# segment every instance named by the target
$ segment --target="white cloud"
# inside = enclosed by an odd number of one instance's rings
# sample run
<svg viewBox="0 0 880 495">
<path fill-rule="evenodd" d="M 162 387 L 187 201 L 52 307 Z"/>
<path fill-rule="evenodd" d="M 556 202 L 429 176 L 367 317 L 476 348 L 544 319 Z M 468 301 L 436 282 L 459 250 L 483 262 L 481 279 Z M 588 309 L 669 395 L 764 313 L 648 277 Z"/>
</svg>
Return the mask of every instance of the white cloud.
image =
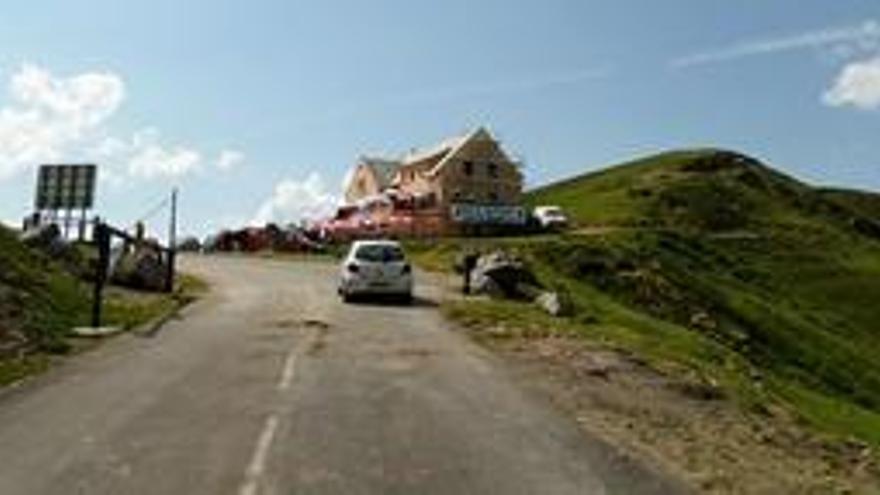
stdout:
<svg viewBox="0 0 880 495">
<path fill-rule="evenodd" d="M 242 164 L 245 159 L 245 154 L 236 150 L 224 150 L 220 152 L 215 164 L 218 169 L 225 171 L 230 170 Z"/>
<path fill-rule="evenodd" d="M 101 162 L 119 164 L 122 168 L 118 173 L 111 167 L 102 169 L 102 174 L 109 174 L 114 183 L 124 181 L 124 177 L 139 179 L 172 179 L 184 176 L 200 169 L 203 161 L 203 153 L 192 147 L 178 144 L 174 145 L 165 144 L 160 132 L 154 128 L 144 128 L 134 133 L 127 141 L 114 136 L 108 136 L 90 148 L 90 155 L 99 158 Z"/>
<path fill-rule="evenodd" d="M 823 96 L 823 103 L 833 107 L 845 107 L 849 106 L 863 110 L 880 110 L 880 56 L 868 60 L 850 63 L 844 67 L 831 88 Z"/>
<path fill-rule="evenodd" d="M 85 127 L 97 125 L 116 112 L 125 97 L 124 83 L 118 75 L 107 72 L 99 73 L 87 73 L 64 79 L 55 78 L 46 70 L 33 65 L 24 65 L 11 79 L 10 89 L 15 101 L 32 108 L 45 110 L 49 114 L 66 117 L 67 120 L 78 123 Z"/>
<path fill-rule="evenodd" d="M 57 78 L 47 71 L 36 66 L 25 64 L 13 75 L 9 83 L 9 104 L 0 109 L 0 180 L 6 179 L 42 162 L 58 160 L 72 147 L 99 134 L 102 124 L 116 113 L 125 97 L 125 87 L 121 77 L 109 72 L 90 72 L 67 78 Z"/>
<path fill-rule="evenodd" d="M 160 178 L 174 178 L 184 176 L 198 168 L 202 159 L 198 151 L 184 147 L 163 148 L 159 145 L 153 144 L 139 150 L 137 154 L 132 157 L 128 165 L 128 171 L 133 176 L 147 179 Z"/>
<path fill-rule="evenodd" d="M 338 198 L 326 189 L 324 182 L 319 174 L 313 172 L 303 181 L 299 181 L 288 179 L 282 181 L 276 185 L 272 196 L 263 203 L 250 223 L 254 225 L 263 225 L 271 222 L 283 224 L 305 220 L 315 220 L 331 215 L 335 210 L 338 203 Z"/>
<path fill-rule="evenodd" d="M 0 108 L 0 181 L 11 178 L 43 163 L 65 161 L 95 161 L 102 167 L 99 174 L 103 183 L 120 184 L 129 179 L 159 179 L 178 178 L 201 169 L 204 153 L 192 145 L 170 142 L 156 129 L 147 127 L 124 138 L 110 130 L 108 123 L 118 112 L 126 96 L 125 83 L 119 75 L 108 71 L 87 72 L 67 77 L 60 77 L 43 68 L 26 63 L 12 74 L 8 82 L 9 103 Z M 230 168 L 243 160 L 244 155 L 237 151 L 227 150 L 220 153 L 216 164 L 221 169 Z"/>
<path fill-rule="evenodd" d="M 159 131 L 153 128 L 147 128 L 139 131 L 134 134 L 128 149 L 127 170 L 130 176 L 148 179 L 161 178 L 177 178 L 197 170 L 201 166 L 202 156 L 200 152 L 193 148 L 182 145 L 167 146 L 163 144 Z"/>
<path fill-rule="evenodd" d="M 833 28 L 811 31 L 790 36 L 743 42 L 724 48 L 702 52 L 678 58 L 670 62 L 672 68 L 685 68 L 734 60 L 754 56 L 801 50 L 827 48 L 841 56 L 852 56 L 859 53 L 870 52 L 880 48 L 880 21 L 868 20 L 859 25 Z"/>
</svg>

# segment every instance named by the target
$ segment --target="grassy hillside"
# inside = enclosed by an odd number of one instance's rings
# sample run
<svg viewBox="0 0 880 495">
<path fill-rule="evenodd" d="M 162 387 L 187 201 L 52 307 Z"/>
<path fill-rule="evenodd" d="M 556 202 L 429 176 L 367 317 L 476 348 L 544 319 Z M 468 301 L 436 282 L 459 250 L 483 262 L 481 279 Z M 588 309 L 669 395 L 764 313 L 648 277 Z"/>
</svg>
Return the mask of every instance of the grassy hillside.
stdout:
<svg viewBox="0 0 880 495">
<path fill-rule="evenodd" d="M 40 352 L 58 352 L 66 349 L 65 336 L 72 327 L 83 322 L 88 309 L 87 295 L 76 279 L 46 257 L 23 246 L 12 232 L 0 226 L 0 358 Z M 4 378 L 0 372 L 0 382 Z"/>
<path fill-rule="evenodd" d="M 861 191 L 841 189 L 824 189 L 819 191 L 825 198 L 835 201 L 849 208 L 880 221 L 880 194 L 876 193 Z"/>
<path fill-rule="evenodd" d="M 569 292 L 577 308 L 576 316 L 564 321 L 541 320 L 543 325 L 558 327 L 637 352 L 659 367 L 691 374 L 706 383 L 717 383 L 748 407 L 762 410 L 770 404 L 782 404 L 826 431 L 856 436 L 880 446 L 880 309 L 880 245 L 868 210 L 813 188 L 752 159 L 732 153 L 706 150 L 666 153 L 541 188 L 528 195 L 531 204 L 557 204 L 565 207 L 579 226 L 603 226 L 607 229 L 577 229 L 567 236 L 482 242 L 483 250 L 501 246 L 516 251 L 529 260 L 545 285 Z M 532 309 L 501 303 L 481 303 L 456 310 L 459 317 L 527 323 L 540 315 L 523 316 Z"/>
<path fill-rule="evenodd" d="M 840 201 L 746 156 L 731 152 L 715 150 L 693 150 L 661 154 L 537 189 L 528 194 L 527 201 L 532 204 L 555 204 L 565 207 L 577 223 L 587 226 L 652 227 L 708 232 L 776 230 L 782 228 L 825 230 L 829 226 L 845 229 L 852 226 L 854 219 L 865 217 L 868 211 L 852 207 L 852 201 Z"/>
</svg>

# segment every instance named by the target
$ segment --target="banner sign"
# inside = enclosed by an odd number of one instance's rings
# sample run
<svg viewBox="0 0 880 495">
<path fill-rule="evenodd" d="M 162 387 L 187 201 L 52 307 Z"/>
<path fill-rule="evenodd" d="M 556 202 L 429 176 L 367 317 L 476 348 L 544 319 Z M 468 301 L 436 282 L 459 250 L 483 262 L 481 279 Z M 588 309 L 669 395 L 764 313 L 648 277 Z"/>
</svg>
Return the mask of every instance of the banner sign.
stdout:
<svg viewBox="0 0 880 495">
<path fill-rule="evenodd" d="M 93 205 L 97 170 L 95 165 L 42 165 L 39 169 L 35 202 L 37 210 L 59 210 L 91 209 Z"/>
<path fill-rule="evenodd" d="M 464 224 L 473 225 L 499 225 L 520 226 L 525 225 L 527 221 L 526 210 L 522 207 L 518 206 L 496 205 L 462 204 L 455 204 L 451 206 L 451 217 L 453 221 Z"/>
</svg>

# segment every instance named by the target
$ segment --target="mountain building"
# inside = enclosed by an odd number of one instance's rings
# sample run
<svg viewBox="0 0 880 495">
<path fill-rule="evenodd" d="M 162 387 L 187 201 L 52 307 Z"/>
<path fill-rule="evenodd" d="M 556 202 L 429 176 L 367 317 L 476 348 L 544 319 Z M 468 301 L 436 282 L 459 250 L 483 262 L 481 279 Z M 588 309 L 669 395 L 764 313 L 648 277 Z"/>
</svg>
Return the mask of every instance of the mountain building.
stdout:
<svg viewBox="0 0 880 495">
<path fill-rule="evenodd" d="M 520 206 L 523 187 L 523 177 L 519 165 L 488 130 L 482 127 L 464 135 L 451 138 L 426 148 L 414 149 L 397 158 L 377 157 L 360 157 L 343 192 L 347 205 L 340 209 L 340 215 L 350 219 L 347 224 L 349 231 L 353 222 L 359 225 L 398 233 L 400 224 L 410 232 L 431 235 L 453 234 L 472 227 L 511 226 L 525 224 L 525 212 Z"/>
</svg>

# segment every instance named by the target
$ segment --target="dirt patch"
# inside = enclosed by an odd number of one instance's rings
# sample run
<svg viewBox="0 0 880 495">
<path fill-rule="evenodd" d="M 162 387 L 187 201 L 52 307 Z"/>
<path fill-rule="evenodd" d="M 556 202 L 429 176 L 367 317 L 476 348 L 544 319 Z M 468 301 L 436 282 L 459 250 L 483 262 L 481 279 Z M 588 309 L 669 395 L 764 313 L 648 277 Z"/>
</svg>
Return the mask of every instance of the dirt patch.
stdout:
<svg viewBox="0 0 880 495">
<path fill-rule="evenodd" d="M 306 352 L 308 356 L 317 356 L 323 353 L 326 349 L 328 345 L 328 335 L 330 326 L 325 324 L 313 326 L 316 331 L 309 343 Z"/>
<path fill-rule="evenodd" d="M 317 319 L 302 319 L 302 325 L 306 328 L 310 328 L 322 330 L 327 330 L 331 327 L 329 324 L 321 320 Z"/>
<path fill-rule="evenodd" d="M 330 324 L 319 319 L 311 318 L 307 318 L 305 319 L 283 319 L 272 322 L 268 326 L 284 329 L 310 329 L 327 330 L 330 328 Z"/>
<path fill-rule="evenodd" d="M 422 348 L 402 348 L 402 349 L 393 350 L 392 354 L 399 357 L 426 358 L 434 356 L 438 354 L 438 352 L 433 350 Z"/>
<path fill-rule="evenodd" d="M 320 355 L 325 351 L 327 347 L 327 343 L 326 339 L 322 337 L 317 338 L 312 341 L 308 347 L 307 351 L 307 355 L 314 357 Z"/>
<path fill-rule="evenodd" d="M 283 319 L 281 320 L 275 321 L 268 324 L 267 326 L 270 326 L 282 329 L 289 329 L 296 328 L 300 326 L 300 321 L 291 319 Z"/>
<path fill-rule="evenodd" d="M 808 432 L 784 411 L 772 410 L 762 415 L 747 413 L 724 397 L 710 384 L 696 384 L 664 376 L 632 356 L 611 350 L 596 348 L 582 341 L 561 337 L 511 338 L 479 340 L 507 358 L 517 376 L 529 387 L 550 398 L 552 402 L 575 418 L 585 430 L 691 484 L 699 493 L 720 494 L 777 494 L 880 493 L 880 472 L 875 455 L 868 446 L 857 442 L 829 441 Z"/>
</svg>

